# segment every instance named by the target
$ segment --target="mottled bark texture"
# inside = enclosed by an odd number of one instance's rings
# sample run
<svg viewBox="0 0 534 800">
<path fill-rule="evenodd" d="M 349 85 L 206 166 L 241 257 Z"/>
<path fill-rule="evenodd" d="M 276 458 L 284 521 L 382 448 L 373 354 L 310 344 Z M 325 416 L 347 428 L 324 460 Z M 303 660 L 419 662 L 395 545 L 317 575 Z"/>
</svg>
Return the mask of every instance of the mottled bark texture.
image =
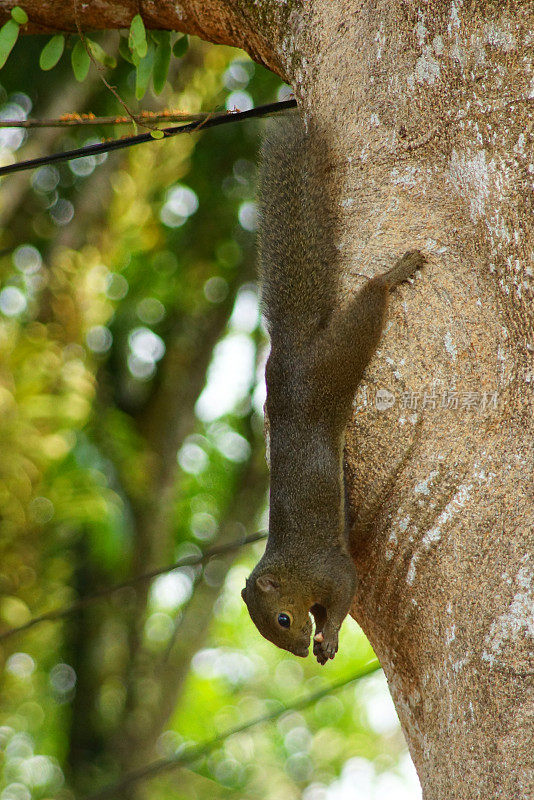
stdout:
<svg viewBox="0 0 534 800">
<path fill-rule="evenodd" d="M 341 209 L 337 243 L 347 294 L 408 249 L 421 248 L 430 261 L 413 285 L 400 287 L 392 298 L 390 320 L 381 346 L 357 395 L 346 447 L 346 471 L 352 521 L 352 548 L 360 580 L 353 613 L 370 637 L 384 667 L 427 800 L 469 800 L 476 798 L 531 798 L 533 794 L 533 676 L 534 386 L 533 233 L 534 5 L 528 1 L 398 0 L 187 0 L 183 2 L 140 3 L 147 24 L 193 32 L 211 40 L 238 45 L 291 81 L 313 128 L 328 137 L 335 156 L 324 194 Z M 126 26 L 139 4 L 99 1 L 83 7 L 84 27 Z M 21 4 L 42 28 L 73 29 L 72 0 Z"/>
</svg>

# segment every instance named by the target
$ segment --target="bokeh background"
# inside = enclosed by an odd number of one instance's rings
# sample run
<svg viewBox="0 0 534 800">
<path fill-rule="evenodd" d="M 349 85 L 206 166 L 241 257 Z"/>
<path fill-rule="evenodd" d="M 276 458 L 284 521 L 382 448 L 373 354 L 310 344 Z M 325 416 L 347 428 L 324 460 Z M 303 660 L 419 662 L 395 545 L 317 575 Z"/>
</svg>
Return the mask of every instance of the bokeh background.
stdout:
<svg viewBox="0 0 534 800">
<path fill-rule="evenodd" d="M 255 281 L 255 167 L 263 121 L 251 120 L 97 157 L 90 157 L 3 178 L 0 194 L 0 634 L 38 615 L 157 567 L 243 537 L 266 526 L 268 477 L 263 443 L 263 372 L 267 343 L 260 319 Z M 57 621 L 47 621 L 0 641 L 0 800 L 84 797 L 141 766 L 219 737 L 206 754 L 190 764 L 132 784 L 113 796 L 147 800 L 207 798 L 417 800 L 420 790 L 381 671 L 351 682 L 374 654 L 353 619 L 344 623 L 339 656 L 325 667 L 284 653 L 262 639 L 249 619 L 239 592 L 265 543 L 238 547 L 202 565 L 183 567 L 91 603 Z M 134 69 L 120 59 L 111 80 L 131 109 L 174 109 L 191 113 L 249 107 L 287 97 L 289 88 L 238 50 L 191 40 L 187 53 L 173 61 L 164 93 L 136 102 Z M 22 37 L 0 75 L 0 119 L 51 118 L 68 112 L 124 113 L 93 65 L 82 84 L 73 79 L 67 52 L 55 69 L 42 73 L 37 62 L 46 38 Z M 0 128 L 0 164 L 131 132 L 130 128 Z M 228 737 L 226 732 L 343 680 L 345 685 L 318 701 Z M 118 33 L 95 37 L 110 54 L 118 52 Z"/>
</svg>

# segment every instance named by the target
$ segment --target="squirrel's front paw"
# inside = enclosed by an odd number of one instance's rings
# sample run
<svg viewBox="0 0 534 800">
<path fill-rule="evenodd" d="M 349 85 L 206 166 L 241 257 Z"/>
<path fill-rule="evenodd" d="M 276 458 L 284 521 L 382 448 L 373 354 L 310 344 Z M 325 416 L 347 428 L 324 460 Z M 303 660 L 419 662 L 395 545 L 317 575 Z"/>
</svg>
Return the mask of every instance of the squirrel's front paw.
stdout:
<svg viewBox="0 0 534 800">
<path fill-rule="evenodd" d="M 326 633 L 323 630 L 314 635 L 313 652 L 317 659 L 318 663 L 325 664 L 328 659 L 333 659 L 338 649 L 338 631 Z"/>
</svg>

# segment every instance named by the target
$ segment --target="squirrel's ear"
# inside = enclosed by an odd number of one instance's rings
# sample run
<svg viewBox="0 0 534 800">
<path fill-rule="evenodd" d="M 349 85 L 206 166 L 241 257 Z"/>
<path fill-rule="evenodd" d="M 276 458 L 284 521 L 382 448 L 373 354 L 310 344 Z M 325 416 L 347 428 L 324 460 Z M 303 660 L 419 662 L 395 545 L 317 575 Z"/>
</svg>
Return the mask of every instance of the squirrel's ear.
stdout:
<svg viewBox="0 0 534 800">
<path fill-rule="evenodd" d="M 261 575 L 256 580 L 256 584 L 261 591 L 265 592 L 269 592 L 274 591 L 278 589 L 280 585 L 278 581 L 274 577 L 270 575 Z"/>
</svg>

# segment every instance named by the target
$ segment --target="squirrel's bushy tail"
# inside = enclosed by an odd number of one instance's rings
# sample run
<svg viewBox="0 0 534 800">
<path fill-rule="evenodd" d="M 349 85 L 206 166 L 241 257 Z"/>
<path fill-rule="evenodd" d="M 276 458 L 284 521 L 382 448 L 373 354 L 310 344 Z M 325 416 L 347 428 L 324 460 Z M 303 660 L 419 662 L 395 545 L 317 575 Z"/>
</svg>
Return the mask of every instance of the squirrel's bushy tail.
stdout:
<svg viewBox="0 0 534 800">
<path fill-rule="evenodd" d="M 263 287 L 262 305 L 270 330 L 301 340 L 313 335 L 314 331 L 325 327 L 333 310 L 338 286 L 338 271 L 335 266 L 336 254 L 332 229 L 335 221 L 324 187 L 328 177 L 329 151 L 317 133 L 308 132 L 300 113 L 294 112 L 271 121 L 262 150 L 259 190 L 260 233 L 259 242 L 260 279 Z"/>
</svg>

